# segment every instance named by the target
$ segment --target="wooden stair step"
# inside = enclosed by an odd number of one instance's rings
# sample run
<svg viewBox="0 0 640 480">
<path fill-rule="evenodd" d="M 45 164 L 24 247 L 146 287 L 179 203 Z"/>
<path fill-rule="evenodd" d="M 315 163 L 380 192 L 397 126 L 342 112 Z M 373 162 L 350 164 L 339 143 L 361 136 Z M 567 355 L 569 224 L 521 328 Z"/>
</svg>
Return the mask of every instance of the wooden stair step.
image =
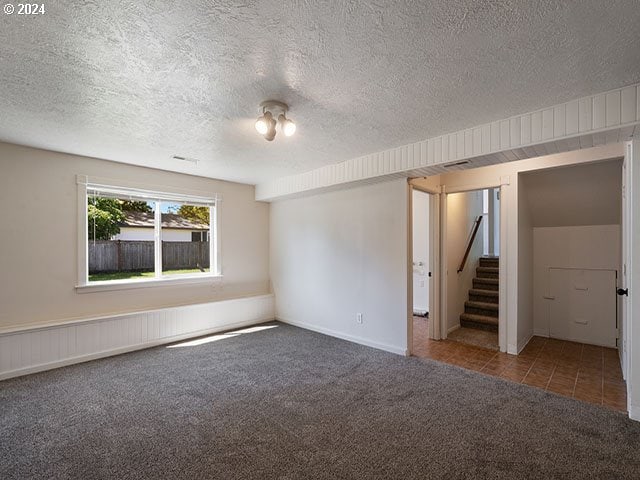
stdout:
<svg viewBox="0 0 640 480">
<path fill-rule="evenodd" d="M 500 279 L 496 278 L 495 278 L 474 277 L 474 279 L 473 280 L 479 283 L 487 284 L 492 285 L 499 285 L 499 280 Z"/>
<path fill-rule="evenodd" d="M 488 273 L 492 273 L 499 274 L 499 267 L 493 267 L 479 266 L 481 267 L 477 267 L 476 271 L 479 272 Z"/>
<path fill-rule="evenodd" d="M 499 257 L 495 257 L 483 256 L 485 257 L 480 257 L 479 262 L 479 266 L 484 267 L 498 267 L 499 265 Z"/>
<path fill-rule="evenodd" d="M 489 290 L 483 289 L 473 288 L 469 290 L 470 294 L 498 298 L 499 294 L 498 290 Z"/>
<path fill-rule="evenodd" d="M 496 293 L 499 289 L 499 285 L 496 281 L 496 283 L 487 283 L 484 281 L 494 280 L 498 280 L 496 279 L 479 279 L 477 278 L 473 280 L 473 288 L 477 289 L 495 291 Z"/>
<path fill-rule="evenodd" d="M 473 288 L 469 290 L 469 300 L 474 301 L 499 304 L 499 290 L 490 290 Z"/>
<path fill-rule="evenodd" d="M 476 270 L 476 277 L 479 278 L 493 278 L 497 279 L 499 276 L 499 268 L 497 267 L 477 267 Z"/>
<path fill-rule="evenodd" d="M 464 313 L 460 315 L 460 322 L 462 327 L 479 329 L 491 331 L 498 331 L 498 319 L 494 317 L 490 317 L 482 315 Z"/>
<path fill-rule="evenodd" d="M 464 313 L 460 315 L 461 320 L 471 321 L 484 324 L 498 326 L 498 317 L 492 317 L 483 315 Z"/>
<path fill-rule="evenodd" d="M 479 314 L 489 316 L 498 316 L 499 309 L 499 305 L 496 303 L 492 303 L 473 301 L 466 301 L 464 305 L 465 305 L 465 313 Z"/>
</svg>

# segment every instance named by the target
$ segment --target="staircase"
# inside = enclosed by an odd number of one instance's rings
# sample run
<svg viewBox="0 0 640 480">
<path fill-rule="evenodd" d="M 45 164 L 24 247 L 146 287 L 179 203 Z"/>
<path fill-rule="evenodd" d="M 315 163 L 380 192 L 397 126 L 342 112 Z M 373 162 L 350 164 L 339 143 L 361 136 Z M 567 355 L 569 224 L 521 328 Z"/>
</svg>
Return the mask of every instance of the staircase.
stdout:
<svg viewBox="0 0 640 480">
<path fill-rule="evenodd" d="M 464 313 L 460 315 L 460 323 L 462 327 L 479 329 L 497 332 L 498 328 L 499 296 L 499 257 L 481 257 L 479 260 L 479 265 L 476 269 L 476 276 L 473 280 L 473 287 L 469 291 L 469 300 L 465 302 L 465 309 Z"/>
</svg>

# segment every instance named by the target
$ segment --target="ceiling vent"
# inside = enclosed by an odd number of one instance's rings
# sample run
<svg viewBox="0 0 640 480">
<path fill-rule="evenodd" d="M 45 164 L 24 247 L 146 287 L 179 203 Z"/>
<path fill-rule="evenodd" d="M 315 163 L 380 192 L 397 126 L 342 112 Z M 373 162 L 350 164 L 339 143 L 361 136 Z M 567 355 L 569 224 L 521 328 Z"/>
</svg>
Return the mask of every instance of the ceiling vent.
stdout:
<svg viewBox="0 0 640 480">
<path fill-rule="evenodd" d="M 444 168 L 449 168 L 456 167 L 464 165 L 470 164 L 470 161 L 468 160 L 463 160 L 461 161 L 448 163 L 443 165 Z"/>
<path fill-rule="evenodd" d="M 173 155 L 171 158 L 175 160 L 192 163 L 194 164 L 198 164 L 199 162 L 197 159 L 186 157 L 178 155 Z"/>
</svg>

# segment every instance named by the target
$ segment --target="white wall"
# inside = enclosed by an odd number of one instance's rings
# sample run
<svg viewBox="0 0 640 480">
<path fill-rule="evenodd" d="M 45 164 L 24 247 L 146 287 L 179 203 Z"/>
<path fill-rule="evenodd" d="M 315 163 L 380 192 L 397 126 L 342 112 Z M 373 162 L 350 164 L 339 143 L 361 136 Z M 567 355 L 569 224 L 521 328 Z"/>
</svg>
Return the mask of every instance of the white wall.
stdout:
<svg viewBox="0 0 640 480">
<path fill-rule="evenodd" d="M 429 311 L 429 285 L 430 279 L 428 275 L 430 270 L 429 261 L 429 194 L 417 190 L 413 190 L 412 195 L 412 228 L 413 268 L 413 310 L 420 313 Z M 415 265 L 421 262 L 423 266 Z"/>
<path fill-rule="evenodd" d="M 534 260 L 532 216 L 529 203 L 527 199 L 527 186 L 522 175 L 518 175 L 518 229 L 518 246 L 517 269 L 518 275 L 517 298 L 517 344 L 518 352 L 522 350 L 533 335 L 534 329 L 533 298 L 533 280 Z"/>
<path fill-rule="evenodd" d="M 388 182 L 277 202 L 271 204 L 271 280 L 276 299 L 276 317 L 280 320 L 332 335 L 402 354 L 407 352 L 408 230 L 408 186 L 405 178 Z M 356 323 L 356 313 L 363 313 L 363 324 Z"/>
<path fill-rule="evenodd" d="M 3 207 L 0 211 L 0 329 L 110 315 L 269 293 L 269 204 L 254 201 L 254 187 L 83 157 L 0 143 L 0 201 Z M 181 190 L 221 195 L 220 221 L 223 279 L 221 285 L 197 284 L 149 287 L 145 289 L 76 293 L 77 275 L 77 174 L 132 182 L 156 189 L 174 187 Z"/>
<path fill-rule="evenodd" d="M 482 233 L 479 231 L 470 251 L 464 270 L 460 273 L 457 272 L 468 242 L 470 234 L 477 216 L 483 214 L 483 197 L 482 190 L 471 192 L 447 194 L 447 213 L 446 250 L 447 254 L 446 265 L 447 291 L 447 331 L 459 327 L 459 317 L 464 311 L 464 304 L 468 297 L 468 292 L 472 285 L 472 281 L 475 276 L 479 257 L 482 256 L 483 248 Z"/>
<path fill-rule="evenodd" d="M 531 207 L 532 223 L 538 227 L 596 225 L 611 225 L 620 223 L 621 213 L 621 200 L 622 162 L 620 158 L 609 161 L 597 162 L 590 164 L 554 168 L 522 174 L 526 180 L 528 201 Z"/>
<path fill-rule="evenodd" d="M 588 269 L 620 270 L 621 253 L 620 248 L 620 225 L 596 225 L 592 226 L 543 227 L 533 228 L 533 244 L 534 266 L 533 272 L 534 318 L 534 331 L 536 335 L 549 336 L 549 301 L 543 298 L 549 292 L 548 277 L 548 271 L 549 267 Z"/>
</svg>

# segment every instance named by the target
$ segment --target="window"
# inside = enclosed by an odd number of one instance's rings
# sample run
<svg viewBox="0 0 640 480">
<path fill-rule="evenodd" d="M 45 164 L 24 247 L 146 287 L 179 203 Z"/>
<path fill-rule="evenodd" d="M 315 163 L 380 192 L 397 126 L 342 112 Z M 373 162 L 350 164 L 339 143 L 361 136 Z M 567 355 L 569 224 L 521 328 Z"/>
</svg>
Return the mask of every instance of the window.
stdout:
<svg viewBox="0 0 640 480">
<path fill-rule="evenodd" d="M 203 239 L 202 233 L 209 231 L 211 215 L 210 207 L 180 202 L 163 203 L 162 208 L 167 212 L 162 214 L 161 230 L 162 246 L 162 275 L 179 275 L 197 273 L 206 273 L 210 271 L 210 245 L 205 234 Z M 199 232 L 192 232 L 196 228 Z M 194 235 L 198 238 L 194 241 Z"/>
<path fill-rule="evenodd" d="M 157 192 L 98 184 L 79 181 L 79 198 L 82 202 L 80 221 L 83 234 L 82 241 L 86 247 L 80 254 L 79 269 L 79 287 L 91 286 L 163 282 L 177 280 L 193 281 L 219 275 L 218 260 L 216 199 L 180 194 Z"/>
<path fill-rule="evenodd" d="M 198 232 L 192 232 L 191 242 L 208 242 L 209 240 L 209 232 L 207 231 L 200 231 Z"/>
<path fill-rule="evenodd" d="M 155 214 L 157 207 L 156 202 L 150 199 L 141 199 L 132 200 L 121 195 L 111 196 L 95 191 L 87 195 L 88 281 L 95 282 L 117 280 L 131 280 L 155 277 L 155 247 L 154 228 Z"/>
</svg>

